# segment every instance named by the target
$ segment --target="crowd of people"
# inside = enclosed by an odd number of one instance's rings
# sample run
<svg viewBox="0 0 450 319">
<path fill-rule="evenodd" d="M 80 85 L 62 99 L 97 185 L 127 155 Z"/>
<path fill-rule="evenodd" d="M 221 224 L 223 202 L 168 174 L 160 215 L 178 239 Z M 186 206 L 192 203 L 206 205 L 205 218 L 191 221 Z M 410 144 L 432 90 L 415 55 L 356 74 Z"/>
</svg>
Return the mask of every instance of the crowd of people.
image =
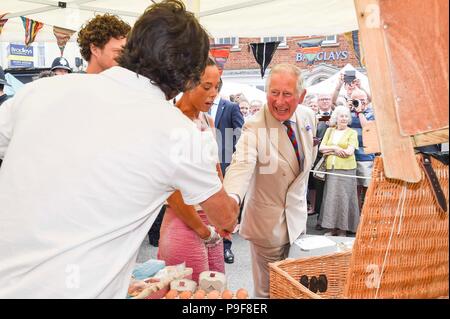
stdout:
<svg viewBox="0 0 450 319">
<path fill-rule="evenodd" d="M 345 85 L 347 95 L 341 98 L 335 94 L 307 95 L 300 69 L 290 64 L 273 65 L 266 83 L 267 103 L 257 100 L 250 101 L 239 91 L 228 99 L 220 96 L 222 82 L 218 68 L 209 56 L 209 36 L 191 12 L 187 12 L 181 1 L 166 0 L 149 7 L 132 28 L 116 17 L 107 14 L 90 20 L 80 31 L 78 41 L 82 55 L 88 62 L 87 74 L 74 74 L 66 58 L 56 57 L 50 70 L 25 87 L 11 99 L 2 98 L 3 85 L 7 84 L 0 73 L 0 155 L 3 162 L 0 171 L 0 261 L 0 297 L 33 297 L 124 298 L 140 245 L 160 212 L 161 219 L 157 256 L 171 266 L 183 262 L 194 270 L 194 281 L 205 270 L 225 271 L 224 262 L 233 263 L 232 234 L 238 230 L 241 236 L 250 242 L 255 297 L 267 298 L 269 294 L 269 263 L 287 258 L 290 245 L 305 231 L 308 214 L 307 192 L 312 210 L 320 214 L 318 226 L 329 229 L 331 235 L 345 235 L 346 231 L 355 232 L 368 180 L 354 177 L 370 177 L 373 157 L 364 153 L 361 132 L 366 122 L 374 119 L 369 96 L 360 86 L 357 78 L 348 83 L 343 76 L 335 90 Z M 324 182 L 310 177 L 311 169 L 321 156 L 326 156 L 327 177 Z"/>
<path fill-rule="evenodd" d="M 327 230 L 326 234 L 344 236 L 355 233 L 357 228 L 367 189 L 370 182 L 375 154 L 365 154 L 362 135 L 362 128 L 370 121 L 375 120 L 374 113 L 370 103 L 370 95 L 361 85 L 361 81 L 355 76 L 348 76 L 343 72 L 339 78 L 334 92 L 307 95 L 305 105 L 313 110 L 319 119 L 317 137 L 320 141 L 319 152 L 315 162 L 317 164 L 326 155 L 326 168 L 328 173 L 325 180 L 314 178 L 312 173 L 308 194 L 309 206 L 309 215 L 318 214 L 317 230 Z M 338 95 L 343 85 L 345 93 L 343 96 Z"/>
</svg>

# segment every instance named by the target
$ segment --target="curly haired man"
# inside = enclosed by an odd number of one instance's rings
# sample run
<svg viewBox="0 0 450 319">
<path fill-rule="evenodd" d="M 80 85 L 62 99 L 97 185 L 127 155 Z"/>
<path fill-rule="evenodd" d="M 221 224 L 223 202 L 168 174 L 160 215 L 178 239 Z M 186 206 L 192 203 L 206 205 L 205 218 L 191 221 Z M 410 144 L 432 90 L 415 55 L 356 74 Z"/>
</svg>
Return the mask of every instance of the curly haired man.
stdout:
<svg viewBox="0 0 450 319">
<path fill-rule="evenodd" d="M 124 45 L 125 45 L 127 35 L 131 29 L 130 25 L 120 19 L 116 16 L 108 14 L 98 15 L 87 23 L 79 32 L 77 41 L 80 48 L 81 54 L 86 61 L 88 61 L 87 73 L 98 73 L 117 65 L 116 59 L 122 51 Z"/>
</svg>

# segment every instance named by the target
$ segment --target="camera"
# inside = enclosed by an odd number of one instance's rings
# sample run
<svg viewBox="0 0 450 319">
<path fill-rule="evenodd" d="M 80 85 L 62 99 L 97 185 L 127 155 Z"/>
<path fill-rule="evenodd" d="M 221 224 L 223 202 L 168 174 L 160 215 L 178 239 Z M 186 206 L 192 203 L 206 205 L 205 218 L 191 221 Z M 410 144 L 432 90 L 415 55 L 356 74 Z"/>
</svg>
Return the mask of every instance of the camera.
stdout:
<svg viewBox="0 0 450 319">
<path fill-rule="evenodd" d="M 352 100 L 352 104 L 353 108 L 357 108 L 360 106 L 361 102 L 358 100 Z"/>
<path fill-rule="evenodd" d="M 347 70 L 349 71 L 345 71 L 344 76 L 344 82 L 348 84 L 350 84 L 356 79 L 356 75 L 354 70 Z"/>
</svg>

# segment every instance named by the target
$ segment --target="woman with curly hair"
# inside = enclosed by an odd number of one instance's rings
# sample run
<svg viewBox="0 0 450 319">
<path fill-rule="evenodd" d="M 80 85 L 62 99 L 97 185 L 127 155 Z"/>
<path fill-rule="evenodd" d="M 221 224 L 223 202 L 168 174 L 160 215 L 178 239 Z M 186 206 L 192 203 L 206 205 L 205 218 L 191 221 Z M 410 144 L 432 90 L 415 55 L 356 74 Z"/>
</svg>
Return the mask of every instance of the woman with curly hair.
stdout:
<svg viewBox="0 0 450 319">
<path fill-rule="evenodd" d="M 126 37 L 131 29 L 130 25 L 116 16 L 108 14 L 97 15 L 86 24 L 79 32 L 77 41 L 80 48 L 80 52 L 83 58 L 88 62 L 88 66 L 85 73 L 98 73 L 117 65 L 116 59 L 121 53 L 126 42 Z"/>
</svg>

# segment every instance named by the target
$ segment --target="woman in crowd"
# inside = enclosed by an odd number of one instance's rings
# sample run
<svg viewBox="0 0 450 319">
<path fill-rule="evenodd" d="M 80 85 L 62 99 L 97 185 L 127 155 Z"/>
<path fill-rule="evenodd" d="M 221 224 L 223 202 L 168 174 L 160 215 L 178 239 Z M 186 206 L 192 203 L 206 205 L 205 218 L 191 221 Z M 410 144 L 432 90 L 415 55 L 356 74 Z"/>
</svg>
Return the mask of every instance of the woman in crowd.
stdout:
<svg viewBox="0 0 450 319">
<path fill-rule="evenodd" d="M 189 206 L 184 203 L 180 192 L 176 191 L 169 199 L 167 208 L 161 225 L 158 254 L 158 258 L 165 261 L 167 265 L 175 265 L 185 262 L 187 267 L 193 268 L 192 280 L 198 281 L 199 274 L 206 270 L 224 272 L 223 240 L 218 233 L 224 234 L 210 225 L 200 206 Z M 218 91 L 220 78 L 219 69 L 210 58 L 199 85 L 189 91 L 184 92 L 181 98 L 176 102 L 176 106 L 188 117 L 195 122 L 202 132 L 214 127 L 213 119 L 206 114 L 212 105 Z M 217 167 L 218 174 L 222 181 L 222 175 L 219 164 Z M 211 138 L 215 151 L 217 151 L 217 146 L 215 140 Z M 186 217 L 182 219 L 178 218 L 175 212 Z"/>
<path fill-rule="evenodd" d="M 355 178 L 335 175 L 327 175 L 326 178 L 323 199 L 320 214 L 320 225 L 324 228 L 331 229 L 326 235 L 346 236 L 347 231 L 355 232 L 359 223 L 359 211 L 357 195 L 357 183 Z M 326 164 L 327 172 L 341 175 L 356 176 L 356 162 L 354 153 L 358 146 L 357 132 L 350 128 L 349 129 L 352 119 L 349 108 L 345 106 L 337 106 L 331 116 L 330 125 L 325 134 L 320 146 L 319 151 L 326 156 Z"/>
<path fill-rule="evenodd" d="M 250 117 L 250 105 L 248 101 L 246 100 L 240 100 L 239 105 L 240 110 L 245 120 L 249 115 Z"/>
<path fill-rule="evenodd" d="M 307 106 L 311 108 L 315 114 L 317 114 L 319 113 L 318 98 L 315 94 L 314 96 L 312 96 L 306 105 Z"/>
</svg>

